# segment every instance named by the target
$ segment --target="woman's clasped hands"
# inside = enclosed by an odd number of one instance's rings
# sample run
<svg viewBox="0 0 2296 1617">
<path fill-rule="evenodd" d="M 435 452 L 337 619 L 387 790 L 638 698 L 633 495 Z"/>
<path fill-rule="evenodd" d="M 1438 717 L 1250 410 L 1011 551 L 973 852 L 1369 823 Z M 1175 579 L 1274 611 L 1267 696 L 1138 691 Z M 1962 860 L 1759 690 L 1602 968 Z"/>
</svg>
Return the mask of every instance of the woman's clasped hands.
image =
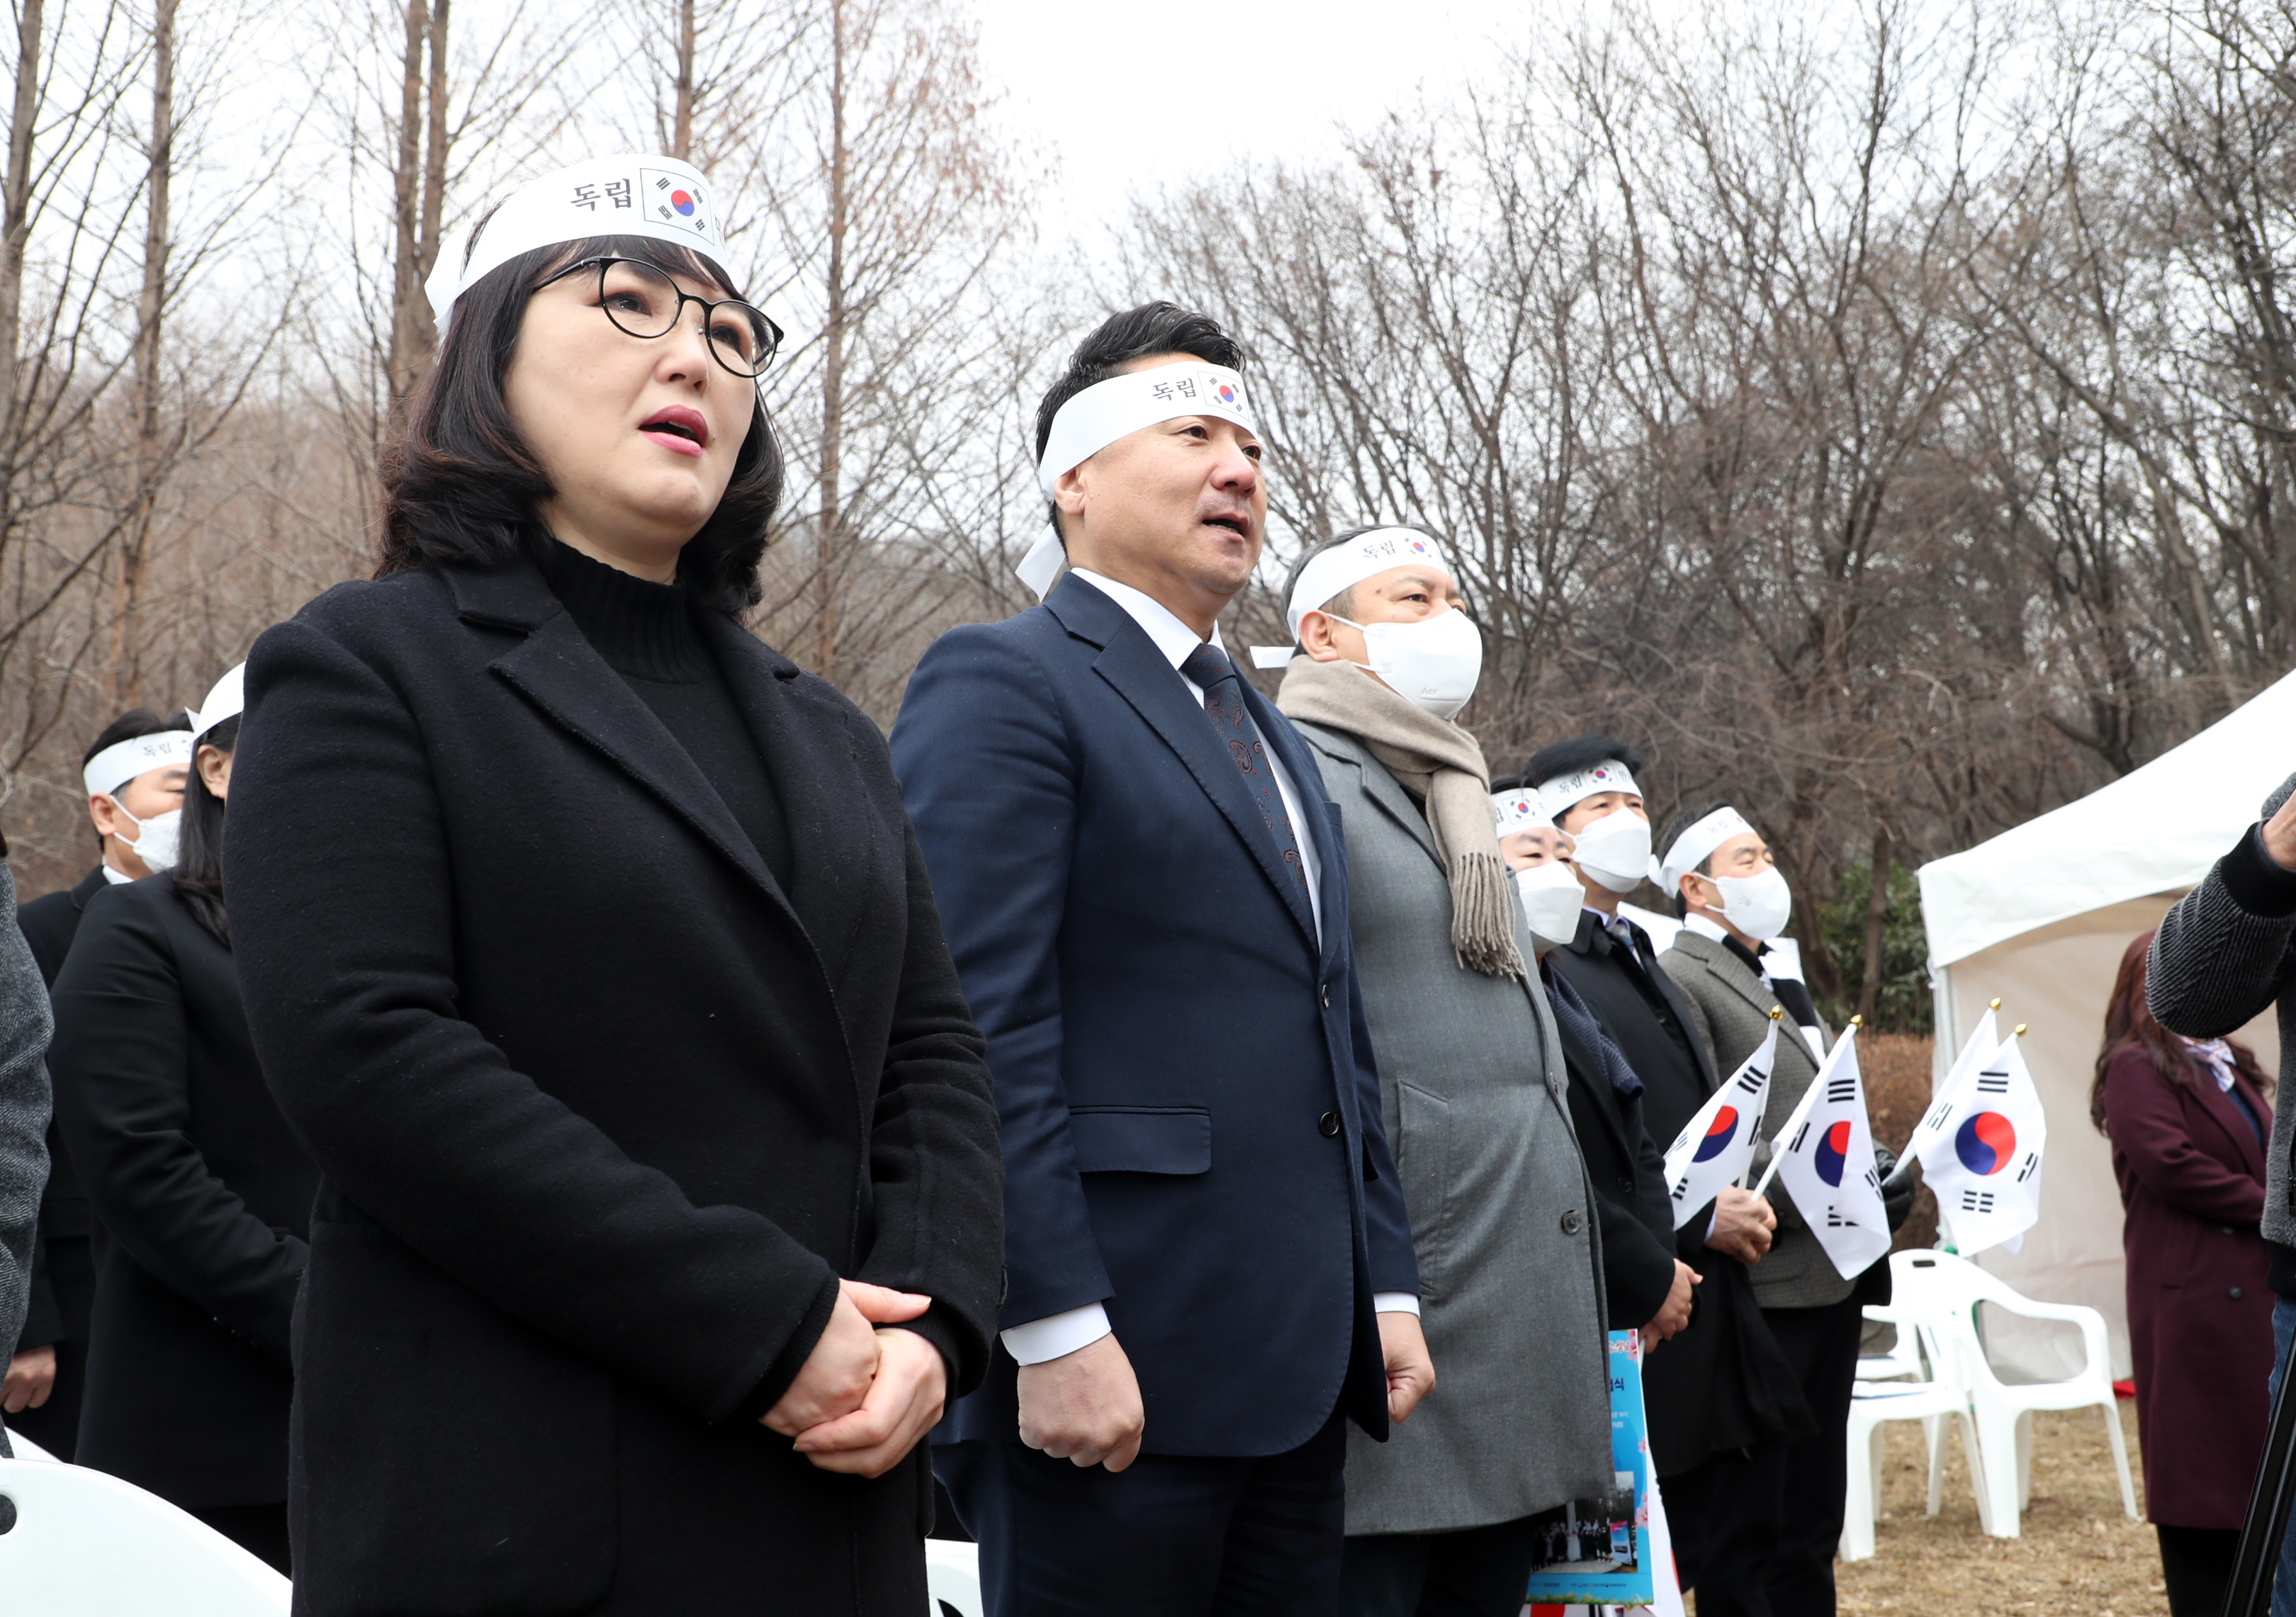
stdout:
<svg viewBox="0 0 2296 1617">
<path fill-rule="evenodd" d="M 899 1326 L 922 1315 L 931 1304 L 929 1297 L 843 1278 L 831 1319 L 794 1381 L 760 1423 L 793 1440 L 795 1449 L 821 1469 L 874 1478 L 898 1465 L 940 1418 L 947 1395 L 947 1369 L 939 1350 L 922 1335 Z"/>
</svg>

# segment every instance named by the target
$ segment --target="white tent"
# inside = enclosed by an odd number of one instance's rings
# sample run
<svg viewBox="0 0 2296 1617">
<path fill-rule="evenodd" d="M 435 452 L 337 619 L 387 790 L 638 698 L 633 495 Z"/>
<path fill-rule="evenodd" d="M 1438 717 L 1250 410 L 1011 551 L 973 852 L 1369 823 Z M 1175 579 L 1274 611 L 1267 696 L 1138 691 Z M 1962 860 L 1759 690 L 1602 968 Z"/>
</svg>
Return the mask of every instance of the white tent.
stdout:
<svg viewBox="0 0 2296 1617">
<path fill-rule="evenodd" d="M 2089 1122 L 2088 1096 L 2106 1005 L 2123 950 L 2195 883 L 2254 820 L 2262 800 L 2296 769 L 2296 674 L 2290 675 L 2218 723 L 2118 781 L 1964 852 L 1923 866 L 1919 874 L 1936 1006 L 1938 1075 L 1992 997 L 2002 999 L 2002 1029 L 2029 1023 L 2024 1053 L 2048 1116 L 2048 1142 L 2040 1220 L 2015 1255 L 1997 1247 L 1979 1260 L 2031 1297 L 2097 1307 L 2110 1324 L 2115 1375 L 2129 1375 L 2120 1235 L 2122 1217 L 2107 1143 Z M 2078 1364 L 2078 1350 L 2049 1327 L 2000 1321 L 1988 1342 L 2007 1366 L 2036 1375 L 2069 1374 Z M 2237 1035 L 2255 1048 L 2268 1074 L 2277 1070 L 2277 1031 L 2268 1013 Z"/>
</svg>

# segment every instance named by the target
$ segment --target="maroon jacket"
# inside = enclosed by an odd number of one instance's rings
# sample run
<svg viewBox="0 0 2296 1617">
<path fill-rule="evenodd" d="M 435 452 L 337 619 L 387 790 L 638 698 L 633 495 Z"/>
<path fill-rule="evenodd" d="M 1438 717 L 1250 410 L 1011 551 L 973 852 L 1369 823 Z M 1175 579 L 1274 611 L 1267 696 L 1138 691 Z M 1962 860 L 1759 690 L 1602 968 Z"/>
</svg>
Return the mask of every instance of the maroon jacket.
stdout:
<svg viewBox="0 0 2296 1617">
<path fill-rule="evenodd" d="M 2120 1053 L 2108 1068 L 2104 1096 L 2113 1165 L 2125 1210 L 2126 1285 L 2148 1515 L 2156 1524 L 2239 1529 L 2259 1457 L 2267 1418 L 2267 1383 L 2274 1355 L 2266 1250 L 2258 1227 L 2266 1193 L 2266 1153 L 2235 1103 L 2204 1072 L 2191 1086 L 2170 1081 L 2141 1049 Z M 2243 1074 L 2235 1082 L 2268 1131 L 2271 1117 L 2256 1086 Z"/>
</svg>

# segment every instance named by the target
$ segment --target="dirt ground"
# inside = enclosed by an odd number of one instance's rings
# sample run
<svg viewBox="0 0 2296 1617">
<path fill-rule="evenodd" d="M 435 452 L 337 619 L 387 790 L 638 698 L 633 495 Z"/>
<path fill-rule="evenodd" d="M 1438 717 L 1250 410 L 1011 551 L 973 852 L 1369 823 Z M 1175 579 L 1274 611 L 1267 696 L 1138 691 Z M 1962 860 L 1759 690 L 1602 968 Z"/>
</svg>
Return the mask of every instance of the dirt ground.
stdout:
<svg viewBox="0 0 2296 1617">
<path fill-rule="evenodd" d="M 1925 1518 L 1926 1461 L 1917 1423 L 1888 1428 L 1882 1515 L 1873 1559 L 1837 1564 L 1841 1612 L 1847 1617 L 1875 1613 L 2030 1612 L 2041 1617 L 2070 1613 L 2090 1617 L 2165 1617 L 2166 1605 L 2156 1540 L 2149 1525 L 2123 1514 L 2101 1417 L 2094 1411 L 2036 1415 L 2031 1502 L 2019 1539 L 1991 1539 L 1980 1531 L 1958 1440 L 1952 1438 L 1940 1515 Z M 2141 1516 L 2144 1501 L 2134 1406 L 2119 1404 Z"/>
</svg>

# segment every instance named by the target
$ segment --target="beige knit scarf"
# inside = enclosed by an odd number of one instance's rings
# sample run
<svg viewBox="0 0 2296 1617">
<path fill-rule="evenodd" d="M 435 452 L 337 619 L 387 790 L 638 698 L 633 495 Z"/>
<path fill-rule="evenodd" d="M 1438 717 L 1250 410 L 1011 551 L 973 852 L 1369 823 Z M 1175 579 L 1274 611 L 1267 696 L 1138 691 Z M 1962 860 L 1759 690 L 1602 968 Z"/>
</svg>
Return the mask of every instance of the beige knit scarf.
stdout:
<svg viewBox="0 0 2296 1617">
<path fill-rule="evenodd" d="M 1319 662 L 1300 655 L 1290 663 L 1275 703 L 1287 717 L 1356 735 L 1423 809 L 1453 896 L 1452 940 L 1459 964 L 1485 975 L 1523 978 L 1526 967 L 1513 940 L 1516 903 L 1496 840 L 1487 762 L 1474 735 L 1451 721 L 1437 718 L 1349 661 Z"/>
</svg>

